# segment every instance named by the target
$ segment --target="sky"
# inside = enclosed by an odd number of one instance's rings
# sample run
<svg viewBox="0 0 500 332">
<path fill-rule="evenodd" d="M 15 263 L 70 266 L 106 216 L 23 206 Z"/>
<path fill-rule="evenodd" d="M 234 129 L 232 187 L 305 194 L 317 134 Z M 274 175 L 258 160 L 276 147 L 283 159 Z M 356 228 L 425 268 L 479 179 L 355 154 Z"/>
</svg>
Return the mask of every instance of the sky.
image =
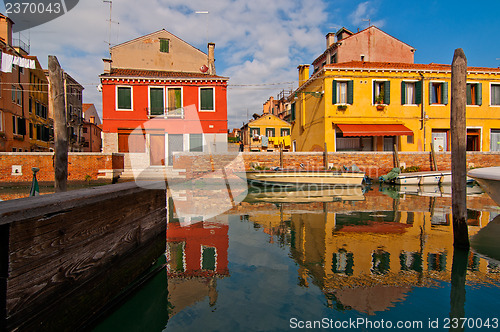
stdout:
<svg viewBox="0 0 500 332">
<path fill-rule="evenodd" d="M 276 97 L 279 92 L 296 88 L 298 79 L 297 65 L 310 63 L 326 49 L 326 33 L 334 32 L 343 27 L 355 32 L 373 24 L 398 39 L 416 48 L 415 63 L 434 63 L 451 64 L 455 48 L 464 49 L 469 66 L 500 67 L 500 44 L 496 33 L 499 24 L 500 0 L 477 0 L 473 5 L 461 0 L 426 0 L 404 2 L 397 0 L 151 0 L 144 2 L 133 0 L 116 0 L 112 2 L 111 21 L 110 25 L 110 4 L 101 0 L 80 0 L 77 5 L 63 15 L 51 21 L 15 34 L 14 39 L 19 37 L 30 44 L 31 55 L 36 55 L 43 67 L 47 68 L 47 55 L 56 55 L 63 69 L 85 87 L 83 99 L 84 103 L 92 103 L 102 112 L 102 97 L 98 89 L 99 75 L 103 73 L 103 58 L 109 57 L 109 43 L 115 45 L 163 29 L 168 31 L 201 50 L 207 52 L 207 41 L 216 43 L 215 55 L 217 75 L 229 77 L 228 88 L 228 128 L 239 128 L 255 113 L 262 113 L 262 106 L 271 96 Z M 1 3 L 0 12 L 6 13 L 5 6 Z M 196 11 L 208 11 L 208 14 L 197 14 Z"/>
</svg>

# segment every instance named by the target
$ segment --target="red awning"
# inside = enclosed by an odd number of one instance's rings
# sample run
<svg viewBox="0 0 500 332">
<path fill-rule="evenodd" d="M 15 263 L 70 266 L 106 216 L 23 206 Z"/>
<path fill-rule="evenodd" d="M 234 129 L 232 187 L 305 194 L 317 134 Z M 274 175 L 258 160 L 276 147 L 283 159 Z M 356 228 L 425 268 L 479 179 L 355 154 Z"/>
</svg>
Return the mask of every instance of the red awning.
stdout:
<svg viewBox="0 0 500 332">
<path fill-rule="evenodd" d="M 338 128 L 343 132 L 343 136 L 404 136 L 412 136 L 413 132 L 402 124 L 337 124 Z"/>
</svg>

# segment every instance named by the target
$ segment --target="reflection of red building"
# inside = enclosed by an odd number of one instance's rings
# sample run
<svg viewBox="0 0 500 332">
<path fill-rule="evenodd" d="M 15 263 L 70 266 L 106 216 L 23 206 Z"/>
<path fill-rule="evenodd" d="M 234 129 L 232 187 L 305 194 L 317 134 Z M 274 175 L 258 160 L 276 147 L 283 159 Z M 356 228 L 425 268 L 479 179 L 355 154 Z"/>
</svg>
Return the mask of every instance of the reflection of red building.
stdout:
<svg viewBox="0 0 500 332">
<path fill-rule="evenodd" d="M 229 274 L 228 267 L 228 225 L 224 224 L 207 222 L 200 222 L 187 226 L 182 226 L 178 223 L 169 223 L 167 229 L 167 254 L 169 263 L 168 268 L 169 275 L 176 276 L 200 276 L 207 277 L 217 275 L 224 276 Z"/>
</svg>

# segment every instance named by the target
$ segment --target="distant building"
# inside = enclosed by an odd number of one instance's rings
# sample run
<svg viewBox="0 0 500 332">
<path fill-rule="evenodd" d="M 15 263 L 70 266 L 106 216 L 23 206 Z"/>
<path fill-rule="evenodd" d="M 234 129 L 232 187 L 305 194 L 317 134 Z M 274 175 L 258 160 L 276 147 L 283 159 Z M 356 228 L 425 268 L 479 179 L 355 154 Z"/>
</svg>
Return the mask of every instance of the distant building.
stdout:
<svg viewBox="0 0 500 332">
<path fill-rule="evenodd" d="M 30 143 L 30 151 L 50 151 L 54 149 L 53 132 L 53 118 L 49 117 L 48 110 L 49 99 L 48 92 L 48 80 L 36 56 L 27 56 L 28 59 L 33 59 L 36 65 L 36 69 L 30 69 L 30 78 L 28 107 L 29 117 L 29 125 L 28 132 Z"/>
<path fill-rule="evenodd" d="M 83 152 L 101 152 L 102 146 L 102 130 L 100 126 L 101 125 L 101 121 L 98 114 L 94 104 L 83 104 L 83 114 L 84 118 L 82 128 Z"/>
<path fill-rule="evenodd" d="M 172 165 L 174 153 L 180 151 L 227 151 L 227 78 L 216 75 L 214 61 L 214 43 L 208 43 L 208 54 L 197 49 L 166 30 L 161 30 L 115 46 L 111 48 L 111 59 L 104 59 L 105 69 L 101 77 L 103 104 L 103 152 L 120 152 L 126 154 L 126 167 L 143 168 Z"/>
<path fill-rule="evenodd" d="M 414 63 L 414 56 L 415 48 L 397 39 L 374 26 L 371 26 L 359 32 L 354 33 L 343 27 L 335 33 L 328 33 L 326 36 L 326 50 L 313 61 L 314 74 L 326 65 L 331 64 L 354 61 L 369 62 L 385 62 Z"/>
<path fill-rule="evenodd" d="M 290 114 L 290 104 L 287 98 L 292 91 L 287 91 L 283 90 L 277 95 L 276 99 L 271 96 L 263 105 L 263 114 L 272 114 L 284 120 L 288 121 Z"/>
<path fill-rule="evenodd" d="M 244 125 L 241 129 L 241 134 L 246 151 L 272 151 L 279 150 L 280 145 L 286 150 L 290 150 L 291 146 L 290 136 L 291 126 L 288 122 L 282 120 L 276 116 L 271 114 L 264 114 Z"/>
</svg>

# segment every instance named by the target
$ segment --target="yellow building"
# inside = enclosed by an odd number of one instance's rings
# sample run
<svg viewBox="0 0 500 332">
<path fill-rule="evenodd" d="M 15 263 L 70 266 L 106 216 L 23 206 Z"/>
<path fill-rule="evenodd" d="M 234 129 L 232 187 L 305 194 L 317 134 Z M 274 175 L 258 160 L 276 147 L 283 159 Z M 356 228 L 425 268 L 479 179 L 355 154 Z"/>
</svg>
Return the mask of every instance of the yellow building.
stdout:
<svg viewBox="0 0 500 332">
<path fill-rule="evenodd" d="M 399 151 L 430 151 L 432 143 L 436 151 L 447 151 L 451 149 L 450 140 L 451 65 L 433 64 L 391 63 L 351 61 L 342 63 L 328 64 L 309 77 L 309 65 L 299 65 L 299 88 L 290 95 L 292 106 L 292 144 L 295 151 L 323 151 L 326 142 L 328 151 L 392 151 L 395 144 Z M 467 151 L 500 151 L 500 70 L 496 68 L 467 67 Z"/>
<path fill-rule="evenodd" d="M 280 145 L 285 149 L 290 149 L 291 142 L 290 137 L 291 125 L 287 122 L 271 114 L 263 114 L 263 115 L 251 121 L 243 126 L 242 131 L 243 142 L 249 151 L 270 151 L 279 150 Z"/>
</svg>

